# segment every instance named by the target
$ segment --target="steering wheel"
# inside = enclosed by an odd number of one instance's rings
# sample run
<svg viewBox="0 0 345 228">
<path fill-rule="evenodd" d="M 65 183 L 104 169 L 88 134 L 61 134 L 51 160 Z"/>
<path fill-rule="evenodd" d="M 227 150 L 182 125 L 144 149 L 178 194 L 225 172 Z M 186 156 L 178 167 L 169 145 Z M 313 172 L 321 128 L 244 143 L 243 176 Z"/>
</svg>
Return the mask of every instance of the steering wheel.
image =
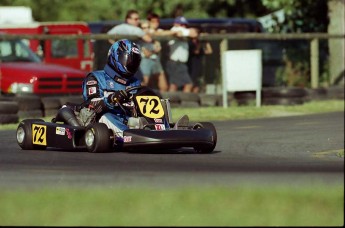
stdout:
<svg viewBox="0 0 345 228">
<path fill-rule="evenodd" d="M 139 85 L 141 86 L 136 86 L 127 88 L 124 90 L 128 93 L 131 91 L 140 89 L 146 87 L 144 86 L 143 86 Z M 128 110 L 126 110 L 122 103 L 116 100 L 117 101 L 115 101 L 117 105 L 121 108 L 124 113 L 127 114 Z"/>
</svg>

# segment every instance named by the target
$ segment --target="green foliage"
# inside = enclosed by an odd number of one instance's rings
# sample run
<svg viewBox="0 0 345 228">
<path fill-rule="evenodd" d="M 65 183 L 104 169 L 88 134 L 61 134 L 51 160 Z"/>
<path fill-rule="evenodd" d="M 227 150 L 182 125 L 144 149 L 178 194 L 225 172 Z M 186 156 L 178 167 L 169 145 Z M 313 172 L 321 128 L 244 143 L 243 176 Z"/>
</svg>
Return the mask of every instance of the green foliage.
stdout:
<svg viewBox="0 0 345 228">
<path fill-rule="evenodd" d="M 64 1 L 60 0 L 0 0 L 0 5 L 5 6 L 28 6 L 32 8 L 33 12 L 33 16 L 36 21 L 84 21 L 88 22 L 110 20 L 124 20 L 127 10 L 132 9 L 137 9 L 140 13 L 141 18 L 145 18 L 148 12 L 152 11 L 159 14 L 163 18 L 171 18 L 182 14 L 188 18 L 210 18 L 231 17 L 256 18 L 278 10 L 284 9 L 285 15 L 285 22 L 276 26 L 272 32 L 327 32 L 328 20 L 328 10 L 327 1 L 323 0 L 202 0 L 198 1 L 192 0 L 172 0 L 168 1 L 158 0 L 129 0 L 125 1 L 115 0 L 101 0 L 95 1 L 73 0 Z M 284 84 L 292 83 L 294 86 L 294 79 L 290 79 L 288 71 L 295 72 L 302 77 L 301 81 L 307 81 L 310 73 L 301 69 L 309 66 L 309 51 L 301 51 L 300 46 L 288 45 L 285 47 L 287 60 L 286 65 L 291 61 L 291 69 L 281 70 L 281 74 L 277 76 L 277 81 L 281 81 Z M 327 72 L 321 71 L 323 79 L 327 76 Z M 323 50 L 328 50 L 327 46 L 319 48 Z M 321 62 L 321 66 L 325 65 Z"/>
<path fill-rule="evenodd" d="M 273 11 L 284 9 L 285 15 L 285 22 L 275 28 L 274 32 L 327 32 L 327 26 L 329 21 L 328 16 L 328 10 L 327 1 L 323 0 L 262 0 L 263 5 L 269 9 Z"/>
<path fill-rule="evenodd" d="M 0 5 L 5 6 L 28 6 L 32 8 L 34 19 L 38 21 L 72 21 L 77 20 L 91 22 L 89 21 L 110 20 L 123 20 L 128 9 L 136 9 L 141 13 L 141 17 L 145 18 L 148 12 L 153 11 L 157 13 L 163 18 L 168 18 L 183 15 L 190 18 L 227 17 L 256 17 L 267 13 L 266 8 L 262 5 L 260 0 L 244 0 L 240 1 L 234 0 L 202 0 L 198 1 L 190 0 L 172 0 L 168 1 L 158 0 L 132 0 L 128 1 L 112 0 L 85 1 L 83 0 L 71 0 L 67 1 L 59 0 L 0 0 Z"/>
<path fill-rule="evenodd" d="M 95 1 L 73 0 L 64 1 L 60 0 L 0 0 L 0 6 L 28 6 L 32 8 L 34 19 L 38 21 L 70 21 L 77 20 L 91 22 L 89 21 L 110 20 L 123 20 L 128 9 L 136 9 L 141 13 L 141 17 L 145 18 L 148 12 L 153 11 L 157 13 L 163 18 L 168 18 L 183 15 L 188 18 L 231 17 L 235 17 L 256 18 L 277 10 L 284 9 L 286 13 L 286 22 L 283 26 L 279 27 L 277 31 L 303 32 L 321 32 L 326 31 L 328 22 L 327 9 L 327 1 L 321 0 L 221 0 L 202 0 L 198 1 L 192 0 L 172 0 L 168 1 L 160 0 L 130 0 L 126 1 L 116 0 L 101 0 Z"/>
<path fill-rule="evenodd" d="M 274 11 L 283 9 L 285 14 L 285 21 L 272 28 L 271 27 L 271 32 L 275 32 L 279 33 L 286 32 L 292 32 L 296 33 L 303 32 L 327 32 L 327 27 L 329 22 L 327 1 L 321 0 L 262 0 L 263 5 Z M 290 42 L 286 42 L 285 48 L 286 52 L 284 58 L 285 67 L 278 69 L 276 76 L 276 81 L 279 85 L 296 86 L 301 86 L 303 87 L 308 86 L 310 74 L 310 64 L 309 60 L 310 52 L 309 47 L 300 42 L 298 44 Z M 326 80 L 328 73 L 323 70 L 327 70 L 324 65 L 324 63 L 321 63 L 321 73 L 322 77 L 321 80 Z M 320 46 L 320 52 L 324 55 L 320 58 L 323 62 L 325 59 L 325 53 L 328 49 L 328 45 Z"/>
</svg>

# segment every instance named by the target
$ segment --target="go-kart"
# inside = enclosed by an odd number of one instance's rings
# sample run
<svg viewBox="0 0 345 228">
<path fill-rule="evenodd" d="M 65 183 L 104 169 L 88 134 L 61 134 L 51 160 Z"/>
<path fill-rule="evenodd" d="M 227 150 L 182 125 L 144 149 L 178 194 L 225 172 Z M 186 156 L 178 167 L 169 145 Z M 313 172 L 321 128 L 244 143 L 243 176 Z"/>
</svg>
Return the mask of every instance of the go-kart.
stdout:
<svg viewBox="0 0 345 228">
<path fill-rule="evenodd" d="M 212 153 L 217 143 L 217 133 L 213 124 L 209 122 L 199 122 L 191 124 L 187 115 L 182 116 L 175 124 L 172 119 L 169 99 L 164 99 L 153 90 L 147 87 L 141 86 L 126 89 L 127 94 L 136 89 L 137 92 L 131 96 L 130 100 L 126 102 L 132 105 L 127 106 L 118 102 L 118 106 L 130 117 L 126 123 L 129 129 L 123 131 L 123 137 L 118 137 L 105 124 L 96 121 L 85 126 L 72 125 L 68 122 L 57 116 L 50 122 L 46 122 L 41 119 L 26 119 L 20 122 L 16 132 L 17 142 L 20 147 L 25 150 L 44 150 L 47 148 L 55 148 L 65 150 L 86 150 L 93 153 L 116 151 L 138 151 L 158 149 L 178 149 L 188 147 L 194 148 L 197 153 Z"/>
</svg>

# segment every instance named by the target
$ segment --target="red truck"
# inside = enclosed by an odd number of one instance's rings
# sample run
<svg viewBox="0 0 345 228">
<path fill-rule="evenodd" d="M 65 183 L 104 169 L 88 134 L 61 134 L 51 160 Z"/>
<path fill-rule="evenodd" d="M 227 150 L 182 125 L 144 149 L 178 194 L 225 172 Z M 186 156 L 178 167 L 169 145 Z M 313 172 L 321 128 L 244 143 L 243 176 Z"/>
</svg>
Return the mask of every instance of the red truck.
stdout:
<svg viewBox="0 0 345 228">
<path fill-rule="evenodd" d="M 43 40 L 31 39 L 25 41 L 32 50 L 42 58 L 43 62 L 57 64 L 71 67 L 89 72 L 93 70 L 94 55 L 91 40 L 87 39 L 51 39 Z M 9 23 L 0 25 L 0 32 L 5 32 L 9 34 L 19 34 L 40 35 L 42 34 L 59 35 L 91 34 L 91 32 L 87 23 L 83 22 L 32 22 L 28 23 Z"/>
<path fill-rule="evenodd" d="M 81 94 L 82 90 L 82 82 L 86 74 L 85 71 L 65 66 L 64 66 L 42 62 L 39 56 L 34 53 L 22 40 L 5 39 L 3 33 L 0 32 L 0 90 L 2 94 L 33 94 L 42 95 Z"/>
</svg>

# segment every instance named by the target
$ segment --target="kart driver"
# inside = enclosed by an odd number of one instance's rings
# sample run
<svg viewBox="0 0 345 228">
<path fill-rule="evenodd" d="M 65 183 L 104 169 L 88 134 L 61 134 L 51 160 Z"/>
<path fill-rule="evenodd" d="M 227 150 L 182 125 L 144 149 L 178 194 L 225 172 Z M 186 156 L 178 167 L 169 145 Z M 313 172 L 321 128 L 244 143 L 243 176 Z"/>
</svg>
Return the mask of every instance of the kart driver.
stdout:
<svg viewBox="0 0 345 228">
<path fill-rule="evenodd" d="M 129 87 L 140 86 L 141 81 L 134 77 L 133 76 L 139 68 L 141 59 L 140 47 L 135 43 L 127 39 L 123 39 L 116 42 L 110 47 L 107 58 L 107 62 L 103 70 L 94 71 L 88 74 L 83 83 L 83 98 L 86 102 L 86 104 L 96 112 L 96 118 L 98 122 L 106 124 L 108 128 L 113 130 L 114 134 L 119 137 L 123 137 L 123 131 L 128 128 L 125 123 L 128 118 L 122 109 L 118 106 L 116 102 L 122 103 L 126 102 L 133 91 L 129 94 L 124 90 Z"/>
<path fill-rule="evenodd" d="M 91 72 L 87 75 L 82 84 L 84 102 L 80 105 L 72 104 L 68 104 L 63 105 L 51 122 L 57 122 L 61 121 L 73 126 L 87 126 L 96 121 L 106 124 L 108 128 L 112 130 L 114 134 L 117 138 L 123 138 L 123 131 L 128 129 L 127 122 L 129 117 L 117 103 L 129 106 L 129 99 L 137 90 L 133 90 L 128 93 L 125 91 L 127 88 L 141 86 L 141 81 L 133 76 L 140 67 L 141 58 L 140 47 L 135 43 L 127 39 L 123 39 L 113 43 L 108 52 L 107 62 L 103 70 L 99 70 Z M 187 116 L 185 115 L 176 122 L 174 129 L 176 129 L 180 126 L 187 126 L 189 121 Z"/>
</svg>

